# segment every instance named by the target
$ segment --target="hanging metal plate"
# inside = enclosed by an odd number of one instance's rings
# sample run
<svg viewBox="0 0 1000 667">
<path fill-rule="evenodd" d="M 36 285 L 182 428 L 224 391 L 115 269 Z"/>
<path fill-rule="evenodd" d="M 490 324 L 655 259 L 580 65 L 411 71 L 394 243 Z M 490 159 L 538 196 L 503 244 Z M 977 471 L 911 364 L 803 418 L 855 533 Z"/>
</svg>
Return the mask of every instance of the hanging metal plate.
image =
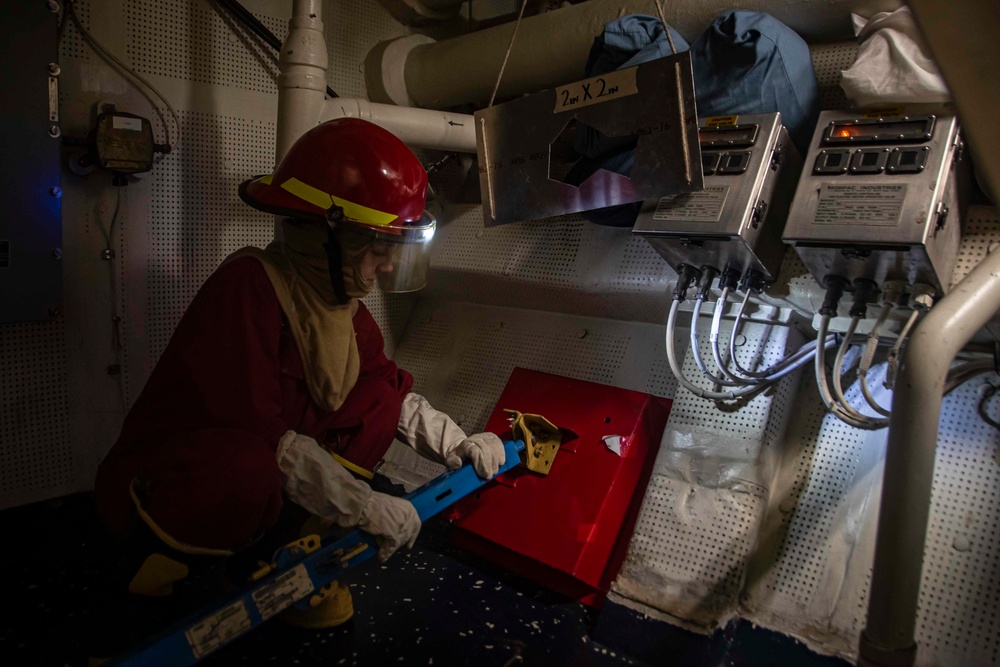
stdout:
<svg viewBox="0 0 1000 667">
<path fill-rule="evenodd" d="M 527 96 L 475 113 L 485 227 L 535 219 L 690 192 L 703 188 L 691 58 L 686 52 Z M 561 181 L 557 164 L 572 125 L 581 123 L 611 138 L 638 138 L 630 177 L 600 169 L 577 187 Z"/>
</svg>

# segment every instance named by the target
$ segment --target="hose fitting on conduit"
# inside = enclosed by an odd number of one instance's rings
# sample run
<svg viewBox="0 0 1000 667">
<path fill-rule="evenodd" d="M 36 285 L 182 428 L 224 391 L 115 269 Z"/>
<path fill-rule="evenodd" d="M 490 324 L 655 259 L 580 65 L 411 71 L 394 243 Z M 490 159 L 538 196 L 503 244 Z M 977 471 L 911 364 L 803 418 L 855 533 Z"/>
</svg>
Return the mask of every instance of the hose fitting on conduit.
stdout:
<svg viewBox="0 0 1000 667">
<path fill-rule="evenodd" d="M 731 291 L 736 290 L 739 283 L 740 275 L 740 271 L 731 267 L 727 267 L 723 272 L 719 279 L 719 285 L 720 289 L 724 289 L 728 288 Z"/>
<path fill-rule="evenodd" d="M 936 290 L 933 286 L 923 283 L 914 283 L 909 303 L 911 308 L 925 312 L 930 309 L 933 304 Z"/>
<path fill-rule="evenodd" d="M 701 269 L 701 276 L 698 282 L 698 289 L 696 294 L 696 298 L 704 301 L 709 298 L 712 284 L 715 278 L 720 273 L 717 269 L 704 265 Z"/>
<path fill-rule="evenodd" d="M 682 301 L 686 300 L 688 289 L 700 278 L 700 271 L 692 266 L 687 264 L 680 264 L 677 268 L 678 278 L 675 289 L 673 293 L 673 300 Z"/>
<path fill-rule="evenodd" d="M 852 317 L 863 318 L 867 315 L 867 307 L 872 295 L 878 291 L 878 286 L 874 281 L 867 279 L 859 278 L 854 281 L 855 292 L 853 302 L 849 313 Z"/>
<path fill-rule="evenodd" d="M 838 306 L 848 283 L 844 278 L 834 275 L 827 275 L 824 280 L 824 285 L 826 288 L 826 292 L 823 303 L 818 314 L 832 317 L 837 316 Z"/>
<path fill-rule="evenodd" d="M 765 284 L 765 277 L 763 273 L 754 269 L 748 269 L 743 276 L 740 282 L 740 290 L 744 292 L 751 292 L 758 294 L 762 292 Z"/>
<path fill-rule="evenodd" d="M 888 305 L 894 307 L 899 306 L 902 297 L 905 291 L 906 286 L 904 282 L 899 280 L 891 280 L 883 283 L 882 290 L 881 304 L 884 306 Z"/>
</svg>

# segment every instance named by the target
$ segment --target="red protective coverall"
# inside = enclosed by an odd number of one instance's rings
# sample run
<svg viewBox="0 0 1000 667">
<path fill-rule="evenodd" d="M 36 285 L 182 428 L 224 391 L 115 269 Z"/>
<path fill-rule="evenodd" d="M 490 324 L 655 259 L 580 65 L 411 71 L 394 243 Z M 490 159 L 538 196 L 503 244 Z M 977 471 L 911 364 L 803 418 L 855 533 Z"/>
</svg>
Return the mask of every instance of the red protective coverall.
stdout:
<svg viewBox="0 0 1000 667">
<path fill-rule="evenodd" d="M 361 303 L 353 319 L 360 359 L 359 379 L 339 411 L 327 412 L 313 401 L 306 386 L 302 360 L 267 274 L 257 259 L 242 257 L 219 268 L 203 285 L 182 319 L 141 394 L 127 416 L 120 437 L 98 469 L 95 492 L 97 508 L 114 532 L 123 537 L 137 519 L 128 489 L 133 478 L 141 476 L 149 489 L 144 508 L 158 525 L 177 540 L 198 547 L 236 549 L 253 541 L 276 521 L 282 505 L 283 478 L 276 460 L 277 441 L 290 429 L 313 438 L 353 463 L 371 469 L 382 457 L 396 434 L 402 400 L 412 387 L 413 377 L 384 356 L 384 339 L 369 310 Z"/>
</svg>

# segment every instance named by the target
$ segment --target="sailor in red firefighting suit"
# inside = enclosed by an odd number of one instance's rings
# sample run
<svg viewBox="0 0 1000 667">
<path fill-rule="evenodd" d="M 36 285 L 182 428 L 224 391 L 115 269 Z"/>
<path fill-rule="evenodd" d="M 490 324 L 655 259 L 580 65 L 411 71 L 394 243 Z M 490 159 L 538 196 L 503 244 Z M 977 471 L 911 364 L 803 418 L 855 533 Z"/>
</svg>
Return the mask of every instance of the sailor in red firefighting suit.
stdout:
<svg viewBox="0 0 1000 667">
<path fill-rule="evenodd" d="M 95 495 L 99 511 L 117 536 L 126 537 L 139 524 L 177 553 L 226 556 L 251 545 L 274 525 L 288 500 L 325 521 L 344 527 L 356 526 L 378 537 L 383 560 L 401 546 L 414 544 L 421 521 L 409 501 L 374 491 L 341 465 L 369 470 L 382 458 L 397 433 L 420 454 L 455 469 L 468 459 L 482 477 L 493 477 L 505 458 L 501 441 L 493 434 L 466 435 L 447 415 L 433 409 L 423 397 L 410 392 L 414 379 L 385 356 L 382 336 L 371 314 L 360 300 L 379 282 L 396 291 L 410 291 L 423 285 L 435 222 L 424 210 L 427 174 L 412 152 L 392 134 L 364 120 L 338 119 L 315 127 L 295 143 L 273 174 L 243 183 L 239 196 L 254 208 L 282 216 L 283 239 L 262 250 L 248 247 L 227 258 L 199 290 L 127 418 L 120 437 L 99 468 Z M 129 585 L 132 592 L 156 594 L 171 578 L 146 562 Z"/>
</svg>

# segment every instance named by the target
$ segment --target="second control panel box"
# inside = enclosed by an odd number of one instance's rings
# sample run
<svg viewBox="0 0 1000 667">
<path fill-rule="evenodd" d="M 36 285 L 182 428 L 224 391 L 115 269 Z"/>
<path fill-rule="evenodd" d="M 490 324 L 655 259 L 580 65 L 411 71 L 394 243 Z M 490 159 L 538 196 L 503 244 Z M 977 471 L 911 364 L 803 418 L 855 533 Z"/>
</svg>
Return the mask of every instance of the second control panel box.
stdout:
<svg viewBox="0 0 1000 667">
<path fill-rule="evenodd" d="M 947 115 L 927 115 L 866 118 L 854 112 L 824 111 L 820 116 L 783 236 L 785 241 L 793 246 L 820 285 L 831 274 L 852 281 L 862 277 L 880 284 L 887 280 L 928 283 L 942 293 L 948 288 L 959 246 L 962 209 L 967 198 L 965 168 L 962 158 L 962 145 L 956 117 Z"/>
<path fill-rule="evenodd" d="M 802 163 L 777 113 L 728 117 L 730 124 L 718 124 L 711 118 L 698 121 L 705 189 L 693 193 L 645 201 L 632 232 L 644 237 L 673 268 L 685 263 L 696 268 L 711 267 L 720 272 L 729 270 L 742 274 L 749 270 L 757 271 L 769 280 L 775 278 L 785 250 L 780 238 L 781 229 Z"/>
</svg>

